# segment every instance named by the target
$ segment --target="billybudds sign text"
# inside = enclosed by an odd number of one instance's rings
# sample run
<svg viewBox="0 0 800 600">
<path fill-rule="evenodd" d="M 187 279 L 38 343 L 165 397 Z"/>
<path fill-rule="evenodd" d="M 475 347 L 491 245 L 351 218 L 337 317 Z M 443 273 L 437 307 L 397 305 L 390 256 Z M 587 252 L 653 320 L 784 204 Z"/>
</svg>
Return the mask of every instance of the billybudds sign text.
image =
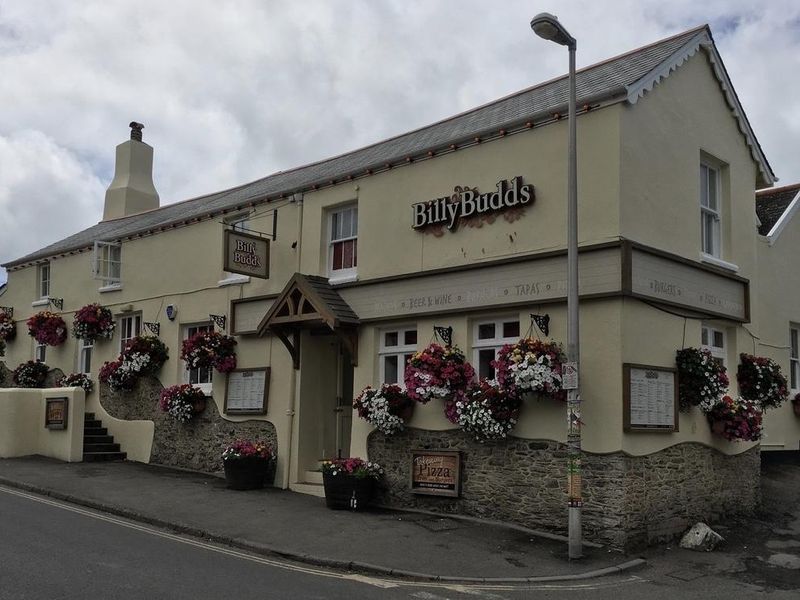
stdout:
<svg viewBox="0 0 800 600">
<path fill-rule="evenodd" d="M 225 230 L 224 270 L 228 272 L 242 274 L 260 278 L 269 278 L 269 240 L 237 231 Z"/>
</svg>

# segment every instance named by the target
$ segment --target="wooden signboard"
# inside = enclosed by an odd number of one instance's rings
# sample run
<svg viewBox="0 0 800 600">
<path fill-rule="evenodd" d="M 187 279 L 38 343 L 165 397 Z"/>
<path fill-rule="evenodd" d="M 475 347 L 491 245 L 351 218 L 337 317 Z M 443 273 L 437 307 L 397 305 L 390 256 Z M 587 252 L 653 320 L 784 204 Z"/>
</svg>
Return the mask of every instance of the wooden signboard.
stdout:
<svg viewBox="0 0 800 600">
<path fill-rule="evenodd" d="M 256 236 L 237 231 L 228 230 L 224 231 L 224 271 L 241 274 L 265 279 L 269 279 L 269 265 L 270 255 L 269 240 Z"/>
<path fill-rule="evenodd" d="M 267 411 L 268 395 L 271 369 L 267 367 L 261 368 L 237 369 L 228 373 L 225 392 L 224 413 L 233 415 L 264 415 Z"/>
<path fill-rule="evenodd" d="M 623 366 L 623 390 L 624 430 L 631 432 L 678 432 L 678 386 L 677 369 L 626 363 Z"/>
<path fill-rule="evenodd" d="M 57 398 L 46 398 L 45 421 L 45 428 L 55 430 L 63 430 L 67 429 L 68 421 L 68 403 L 69 401 L 67 397 L 61 397 Z"/>
<path fill-rule="evenodd" d="M 454 451 L 436 451 L 418 450 L 412 451 L 411 488 L 411 493 L 451 497 L 460 497 L 461 469 L 461 461 L 460 452 Z"/>
</svg>

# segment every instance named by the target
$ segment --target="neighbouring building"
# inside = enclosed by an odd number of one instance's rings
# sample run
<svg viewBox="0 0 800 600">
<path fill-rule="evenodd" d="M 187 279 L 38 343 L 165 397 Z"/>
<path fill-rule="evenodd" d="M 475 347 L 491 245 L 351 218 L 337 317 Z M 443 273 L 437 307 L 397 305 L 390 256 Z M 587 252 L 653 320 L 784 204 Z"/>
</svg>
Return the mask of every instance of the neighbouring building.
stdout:
<svg viewBox="0 0 800 600">
<path fill-rule="evenodd" d="M 96 380 L 100 364 L 114 359 L 127 340 L 155 325 L 171 356 L 159 373 L 129 393 L 91 392 L 85 401 L 121 443 L 129 459 L 211 471 L 220 470 L 220 445 L 238 436 L 270 438 L 279 451 L 276 485 L 307 493 L 320 493 L 319 459 L 339 454 L 366 457 L 386 465 L 388 486 L 383 499 L 387 504 L 469 514 L 559 530 L 566 527 L 566 424 L 564 403 L 526 398 L 518 425 L 506 441 L 480 444 L 449 422 L 437 402 L 417 406 L 407 431 L 389 438 L 352 414 L 351 398 L 365 386 L 401 380 L 405 359 L 434 338 L 434 327 L 452 327 L 453 340 L 482 374 L 491 375 L 491 361 L 500 347 L 533 330 L 531 314 L 550 315 L 549 339 L 566 342 L 566 277 L 567 77 L 561 77 L 422 128 L 347 153 L 206 196 L 160 207 L 151 176 L 153 153 L 134 123 L 132 139 L 117 147 L 116 173 L 106 196 L 103 222 L 28 255 L 5 263 L 10 278 L 1 304 L 12 308 L 20 330 L 5 352 L 8 369 L 36 357 L 65 372 L 85 371 Z M 709 30 L 705 25 L 583 69 L 577 75 L 584 527 L 587 538 L 626 547 L 673 535 L 695 520 L 750 511 L 759 503 L 759 449 L 799 450 L 800 422 L 788 404 L 769 413 L 763 443 L 730 442 L 714 435 L 699 410 L 677 413 L 677 427 L 630 430 L 623 364 L 673 368 L 678 348 L 706 345 L 735 373 L 740 351 L 776 358 L 797 392 L 800 276 L 792 261 L 800 248 L 800 225 L 795 218 L 798 186 L 770 191 L 776 179 L 742 109 Z M 228 374 L 187 371 L 179 357 L 181 342 L 196 331 L 222 326 L 236 338 L 239 368 L 269 370 L 263 415 L 234 409 Z M 118 324 L 113 339 L 88 346 L 72 338 L 58 347 L 37 346 L 25 333 L 25 319 L 51 302 L 62 298 L 66 323 L 79 308 L 94 301 L 112 309 Z M 411 451 L 417 449 L 462 451 L 461 497 L 420 496 L 409 491 Z M 203 387 L 212 400 L 201 416 L 184 426 L 167 418 L 156 407 L 160 387 L 190 381 Z M 226 271 L 238 250 L 251 258 L 252 275 Z"/>
</svg>

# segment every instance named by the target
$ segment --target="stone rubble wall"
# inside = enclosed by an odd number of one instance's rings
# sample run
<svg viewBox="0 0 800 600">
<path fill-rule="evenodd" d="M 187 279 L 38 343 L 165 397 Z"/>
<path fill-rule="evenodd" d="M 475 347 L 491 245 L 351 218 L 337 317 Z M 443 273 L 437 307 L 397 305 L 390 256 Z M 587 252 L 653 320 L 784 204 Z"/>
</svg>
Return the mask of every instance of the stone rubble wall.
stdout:
<svg viewBox="0 0 800 600">
<path fill-rule="evenodd" d="M 481 444 L 460 430 L 438 432 L 410 429 L 391 437 L 375 431 L 368 438 L 368 457 L 385 467 L 386 475 L 379 502 L 399 508 L 406 507 L 469 515 L 516 523 L 527 527 L 565 534 L 567 525 L 566 467 L 567 453 L 565 444 L 542 440 L 527 440 L 511 437 L 503 441 Z M 759 504 L 760 453 L 758 447 L 730 456 L 698 443 L 683 443 L 648 456 L 633 456 L 620 452 L 608 454 L 584 454 L 582 465 L 584 506 L 582 514 L 584 539 L 628 550 L 676 537 L 700 519 L 711 523 L 733 515 L 751 513 Z M 462 485 L 460 499 L 412 494 L 410 490 L 411 450 L 459 450 L 462 454 Z"/>
<path fill-rule="evenodd" d="M 223 471 L 221 453 L 225 446 L 236 439 L 249 439 L 266 440 L 277 450 L 277 434 L 273 424 L 263 420 L 251 420 L 239 422 L 229 421 L 221 416 L 213 399 L 208 399 L 205 410 L 187 423 L 180 423 L 159 409 L 159 398 L 163 387 L 156 377 L 144 377 L 132 392 L 111 392 L 106 385 L 100 385 L 100 404 L 113 417 L 126 420 L 149 420 L 155 423 L 154 437 L 150 460 L 155 464 L 178 467 L 210 473 Z"/>
</svg>

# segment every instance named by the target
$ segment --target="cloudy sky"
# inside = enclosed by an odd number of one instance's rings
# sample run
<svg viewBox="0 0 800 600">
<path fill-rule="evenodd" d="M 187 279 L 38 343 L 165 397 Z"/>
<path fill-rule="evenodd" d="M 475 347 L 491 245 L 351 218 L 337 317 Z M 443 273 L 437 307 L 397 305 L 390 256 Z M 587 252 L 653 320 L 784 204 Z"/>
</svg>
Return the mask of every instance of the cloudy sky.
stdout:
<svg viewBox="0 0 800 600">
<path fill-rule="evenodd" d="M 554 12 L 578 40 L 578 67 L 586 65 L 708 22 L 734 84 L 766 155 L 783 185 L 800 180 L 800 4 L 797 0 L 627 0 L 581 1 L 559 0 L 489 2 L 476 0 L 137 0 L 0 0 L 0 262 L 11 260 L 93 224 L 101 219 L 104 191 L 113 176 L 114 146 L 128 138 L 130 120 L 145 122 L 144 140 L 155 147 L 154 179 L 163 205 L 225 188 L 361 146 L 434 121 L 566 72 L 566 51 L 533 36 L 529 18 L 541 11 Z"/>
</svg>

